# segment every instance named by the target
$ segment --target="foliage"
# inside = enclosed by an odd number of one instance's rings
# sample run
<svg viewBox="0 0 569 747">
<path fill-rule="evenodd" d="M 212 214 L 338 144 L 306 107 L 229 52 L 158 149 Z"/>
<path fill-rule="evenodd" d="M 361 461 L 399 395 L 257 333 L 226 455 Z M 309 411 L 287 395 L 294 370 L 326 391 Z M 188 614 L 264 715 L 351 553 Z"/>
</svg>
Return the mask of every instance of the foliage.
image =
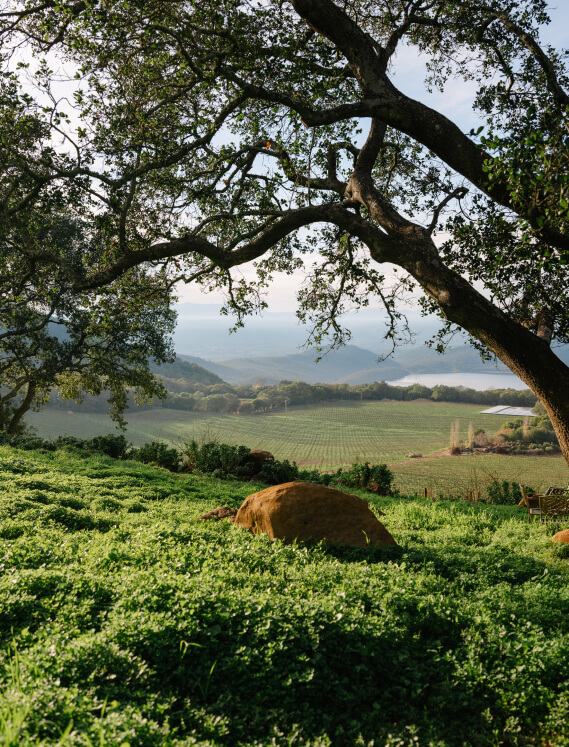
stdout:
<svg viewBox="0 0 569 747">
<path fill-rule="evenodd" d="M 84 445 L 86 449 L 92 449 L 100 452 L 110 457 L 117 459 L 125 457 L 129 444 L 123 435 L 109 434 L 105 436 L 97 436 L 86 441 Z"/>
<path fill-rule="evenodd" d="M 352 464 L 351 469 L 345 470 L 339 469 L 335 476 L 335 480 L 340 486 L 352 488 L 368 489 L 380 495 L 393 495 L 393 490 L 392 483 L 394 475 L 388 468 L 386 464 L 376 465 L 370 466 L 368 462 L 363 463 L 359 462 Z"/>
<path fill-rule="evenodd" d="M 252 412 L 283 410 L 285 398 L 288 406 L 294 406 L 334 401 L 379 401 L 386 399 L 401 401 L 412 401 L 418 399 L 430 399 L 436 402 L 456 402 L 492 405 L 524 406 L 533 407 L 536 401 L 535 395 L 529 390 L 500 389 L 480 391 L 467 388 L 439 385 L 432 388 L 417 385 L 405 386 L 393 386 L 383 381 L 360 385 L 334 384 L 321 384 L 311 385 L 304 382 L 282 382 L 277 385 L 249 386 L 232 386 L 223 382 L 212 384 L 191 381 L 186 378 L 175 379 L 159 375 L 168 391 L 168 396 L 159 406 L 163 408 L 199 412 L 237 412 L 248 415 Z M 84 397 L 81 410 L 89 412 L 105 412 L 108 408 L 107 395 L 97 397 Z M 50 406 L 68 410 L 70 405 L 67 401 L 51 395 Z M 139 405 L 142 409 L 147 409 L 152 405 Z M 222 398 L 213 396 L 223 394 Z"/>
<path fill-rule="evenodd" d="M 385 339 L 394 345 L 411 337 L 402 304 L 416 285 L 423 290 L 425 310 L 440 314 L 444 326 L 434 343 L 441 351 L 456 325 L 465 329 L 485 357 L 498 356 L 543 397 L 568 457 L 567 431 L 569 370 L 545 342 L 569 340 L 567 267 L 568 237 L 567 114 L 569 105 L 567 60 L 563 53 L 540 43 L 540 31 L 549 21 L 544 0 L 522 0 L 502 6 L 493 0 L 424 2 L 335 3 L 330 0 L 296 0 L 257 5 L 231 0 L 169 3 L 133 0 L 111 4 L 6 2 L 0 16 L 3 57 L 0 129 L 4 155 L 0 167 L 1 238 L 8 261 L 1 275 L 19 312 L 35 312 L 34 297 L 49 306 L 54 294 L 62 299 L 98 292 L 124 280 L 127 292 L 136 267 L 162 296 L 178 281 L 224 291 L 237 325 L 266 304 L 263 294 L 276 273 L 304 269 L 307 281 L 299 290 L 299 317 L 312 325 L 311 338 L 320 348 L 350 339 L 341 322 L 343 311 L 379 301 L 386 310 Z M 427 64 L 426 91 L 441 90 L 455 77 L 474 88 L 472 108 L 481 126 L 467 134 L 452 117 L 398 91 L 392 62 L 400 49 L 413 48 Z M 58 74 L 44 57 L 50 54 L 76 72 L 73 95 L 57 96 Z M 80 226 L 85 242 L 66 235 L 60 217 L 74 230 Z M 254 281 L 233 270 L 254 262 Z M 220 395 L 212 395 L 205 411 L 224 406 Z M 139 297 L 136 286 L 127 297 L 136 308 Z M 16 63 L 13 49 L 34 61 Z M 440 248 L 435 234 L 451 237 Z M 388 276 L 395 264 L 398 281 Z"/>
<path fill-rule="evenodd" d="M 179 471 L 180 459 L 180 454 L 177 449 L 168 447 L 162 442 L 152 441 L 138 448 L 131 449 L 128 453 L 127 457 L 144 464 L 154 464 L 174 472 Z"/>
<path fill-rule="evenodd" d="M 157 282 L 154 275 L 136 268 L 100 292 L 75 292 L 66 285 L 62 277 L 52 278 L 47 288 L 45 276 L 36 277 L 33 272 L 18 274 L 21 262 L 18 246 L 27 242 L 37 242 L 47 250 L 64 252 L 71 263 L 76 256 L 89 256 L 92 263 L 102 250 L 96 232 L 93 236 L 80 220 L 57 211 L 55 215 L 37 217 L 26 226 L 18 225 L 0 234 L 0 283 L 2 290 L 0 305 L 0 428 L 12 434 L 22 433 L 24 415 L 32 408 L 38 409 L 48 401 L 52 388 L 56 388 L 63 399 L 80 401 L 86 392 L 96 396 L 106 391 L 105 408 L 120 425 L 124 425 L 123 411 L 127 408 L 129 393 L 137 401 L 151 401 L 154 397 L 165 398 L 166 390 L 150 371 L 150 361 L 164 362 L 172 359 L 173 353 L 169 336 L 173 329 L 176 315 L 169 307 L 170 293 Z"/>
<path fill-rule="evenodd" d="M 522 496 L 519 484 L 505 480 L 499 481 L 495 480 L 486 488 L 488 502 L 497 505 L 517 505 L 520 501 Z M 530 494 L 536 491 L 529 489 Z"/>
<path fill-rule="evenodd" d="M 6 444 L 22 450 L 36 450 L 53 451 L 68 448 L 99 452 L 116 459 L 125 457 L 129 445 L 124 435 L 109 434 L 105 436 L 96 436 L 90 439 L 84 439 L 68 435 L 58 437 L 54 440 L 42 438 L 38 436 L 27 436 L 11 435 L 5 432 L 0 432 L 0 444 Z"/>
<path fill-rule="evenodd" d="M 240 505 L 251 486 L 209 479 L 196 474 L 174 474 L 138 463 L 100 457 L 84 459 L 76 452 L 26 455 L 0 446 L 0 508 L 3 572 L 0 578 L 0 736 L 5 743 L 12 729 L 12 743 L 32 746 L 122 744 L 169 747 L 290 744 L 317 747 L 333 744 L 443 744 L 448 745 L 537 742 L 564 745 L 568 740 L 566 684 L 569 674 L 569 600 L 566 553 L 550 546 L 551 527 L 527 523 L 525 513 L 513 507 L 370 497 L 399 546 L 394 548 L 368 549 L 287 546 L 246 532 L 226 522 L 197 522 L 196 517 L 219 505 Z M 29 464 L 25 471 L 14 472 L 4 466 L 17 461 Z"/>
<path fill-rule="evenodd" d="M 295 462 L 290 463 L 288 459 L 281 461 L 277 460 L 264 462 L 262 468 L 257 477 L 263 482 L 272 485 L 289 482 L 300 479 L 300 472 Z M 314 482 L 321 482 L 321 478 L 318 476 Z M 315 477 L 314 472 L 311 476 Z"/>
<path fill-rule="evenodd" d="M 183 445 L 182 452 L 187 460 L 187 467 L 191 470 L 195 469 L 204 473 L 210 473 L 217 472 L 223 475 L 230 475 L 245 474 L 244 468 L 246 467 L 251 449 L 244 445 L 233 446 L 215 441 L 210 441 L 200 444 L 194 439 Z"/>
<path fill-rule="evenodd" d="M 331 475 L 322 474 L 315 470 L 300 470 L 295 462 L 290 463 L 287 459 L 281 461 L 274 459 L 263 462 L 261 469 L 257 469 L 250 455 L 251 448 L 242 445 L 234 446 L 216 441 L 210 441 L 200 444 L 194 439 L 184 445 L 182 451 L 186 458 L 186 469 L 194 470 L 220 478 L 241 477 L 250 478 L 266 484 L 274 485 L 295 480 L 300 480 L 328 485 L 332 479 Z"/>
<path fill-rule="evenodd" d="M 558 443 L 558 441 L 551 422 L 547 415 L 542 417 L 538 417 L 528 418 L 526 422 L 520 418 L 506 422 L 501 427 L 500 432 L 507 441 L 533 443 Z"/>
</svg>

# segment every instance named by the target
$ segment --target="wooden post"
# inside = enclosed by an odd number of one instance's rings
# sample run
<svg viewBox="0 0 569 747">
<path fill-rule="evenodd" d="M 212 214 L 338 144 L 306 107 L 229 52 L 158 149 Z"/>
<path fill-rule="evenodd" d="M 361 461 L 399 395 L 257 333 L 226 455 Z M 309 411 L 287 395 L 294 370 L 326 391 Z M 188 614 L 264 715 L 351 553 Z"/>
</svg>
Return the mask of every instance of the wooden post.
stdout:
<svg viewBox="0 0 569 747">
<path fill-rule="evenodd" d="M 428 496 L 428 491 L 427 487 L 424 487 L 423 496 L 426 499 Z"/>
</svg>

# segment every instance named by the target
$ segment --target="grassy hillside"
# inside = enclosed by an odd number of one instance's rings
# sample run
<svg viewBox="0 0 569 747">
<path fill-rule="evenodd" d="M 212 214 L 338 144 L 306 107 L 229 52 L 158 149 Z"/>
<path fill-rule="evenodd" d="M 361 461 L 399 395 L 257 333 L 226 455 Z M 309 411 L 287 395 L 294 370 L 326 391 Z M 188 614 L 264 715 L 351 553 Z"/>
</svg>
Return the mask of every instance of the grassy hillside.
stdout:
<svg viewBox="0 0 569 747">
<path fill-rule="evenodd" d="M 391 464 L 399 487 L 408 492 L 421 491 L 425 487 L 448 495 L 451 490 L 465 491 L 485 485 L 495 479 L 520 480 L 536 488 L 567 483 L 569 475 L 565 461 L 561 458 L 487 456 L 444 458 L 417 462 L 404 459 L 407 453 L 420 452 L 425 456 L 449 447 L 450 426 L 459 420 L 462 437 L 466 437 L 469 422 L 493 434 L 503 422 L 499 417 L 479 414 L 482 406 L 453 403 L 415 402 L 348 402 L 289 408 L 287 415 L 283 412 L 249 415 L 218 415 L 158 409 L 129 414 L 127 438 L 137 445 L 159 438 L 176 443 L 195 437 L 208 440 L 214 437 L 222 442 L 270 450 L 277 459 L 295 461 L 302 467 L 329 470 L 348 465 L 357 460 Z M 46 437 L 68 434 L 86 438 L 104 434 L 112 429 L 106 416 L 65 412 L 47 408 L 29 417 L 39 434 Z"/>
<path fill-rule="evenodd" d="M 198 515 L 220 504 L 239 505 L 252 486 L 169 473 L 147 466 L 61 452 L 32 455 L 0 447 L 0 526 L 2 575 L 0 579 L 0 744 L 7 745 L 255 746 L 276 745 L 482 745 L 569 744 L 569 593 L 567 552 L 549 544 L 554 525 L 528 524 L 519 509 L 403 499 L 374 499 L 399 547 L 372 550 L 304 548 L 256 537 L 227 523 L 196 522 Z"/>
<path fill-rule="evenodd" d="M 223 383 L 223 380 L 217 375 L 194 362 L 189 362 L 177 357 L 174 363 L 157 365 L 151 365 L 151 370 L 162 378 L 167 388 L 171 391 L 184 391 L 184 389 L 176 388 L 171 388 L 171 384 L 178 383 L 178 388 L 188 383 L 199 383 L 209 385 Z"/>
</svg>

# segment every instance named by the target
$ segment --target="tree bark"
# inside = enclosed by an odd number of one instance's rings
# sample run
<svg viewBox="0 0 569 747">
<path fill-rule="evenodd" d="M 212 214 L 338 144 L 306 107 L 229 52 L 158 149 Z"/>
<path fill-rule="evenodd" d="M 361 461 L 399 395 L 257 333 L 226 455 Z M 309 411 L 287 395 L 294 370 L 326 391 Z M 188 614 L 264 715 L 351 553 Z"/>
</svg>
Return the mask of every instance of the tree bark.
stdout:
<svg viewBox="0 0 569 747">
<path fill-rule="evenodd" d="M 37 390 L 37 385 L 33 380 L 29 380 L 28 387 L 26 393 L 19 406 L 15 411 L 6 430 L 7 434 L 14 435 L 17 433 L 18 427 L 25 413 L 28 412 L 31 406 Z"/>
<path fill-rule="evenodd" d="M 414 241 L 408 240 L 401 244 L 397 264 L 404 268 L 436 302 L 447 320 L 458 325 L 482 343 L 533 391 L 544 405 L 553 424 L 564 457 L 569 465 L 569 367 L 562 362 L 549 346 L 548 342 L 509 317 L 480 293 L 464 278 L 449 268 L 439 259 L 436 248 L 429 237 L 419 238 L 416 234 Z M 372 246 L 371 255 L 377 255 Z M 383 252 L 380 261 L 385 261 Z"/>
</svg>

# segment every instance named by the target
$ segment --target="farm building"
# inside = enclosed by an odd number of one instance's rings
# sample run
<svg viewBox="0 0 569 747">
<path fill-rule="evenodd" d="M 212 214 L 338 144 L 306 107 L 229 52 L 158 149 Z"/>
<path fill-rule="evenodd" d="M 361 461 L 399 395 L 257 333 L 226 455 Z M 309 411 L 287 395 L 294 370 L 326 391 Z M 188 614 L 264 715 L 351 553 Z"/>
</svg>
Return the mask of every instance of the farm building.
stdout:
<svg viewBox="0 0 569 747">
<path fill-rule="evenodd" d="M 497 406 L 481 411 L 481 414 L 490 414 L 511 417 L 536 417 L 535 413 L 529 408 L 506 406 Z"/>
</svg>

